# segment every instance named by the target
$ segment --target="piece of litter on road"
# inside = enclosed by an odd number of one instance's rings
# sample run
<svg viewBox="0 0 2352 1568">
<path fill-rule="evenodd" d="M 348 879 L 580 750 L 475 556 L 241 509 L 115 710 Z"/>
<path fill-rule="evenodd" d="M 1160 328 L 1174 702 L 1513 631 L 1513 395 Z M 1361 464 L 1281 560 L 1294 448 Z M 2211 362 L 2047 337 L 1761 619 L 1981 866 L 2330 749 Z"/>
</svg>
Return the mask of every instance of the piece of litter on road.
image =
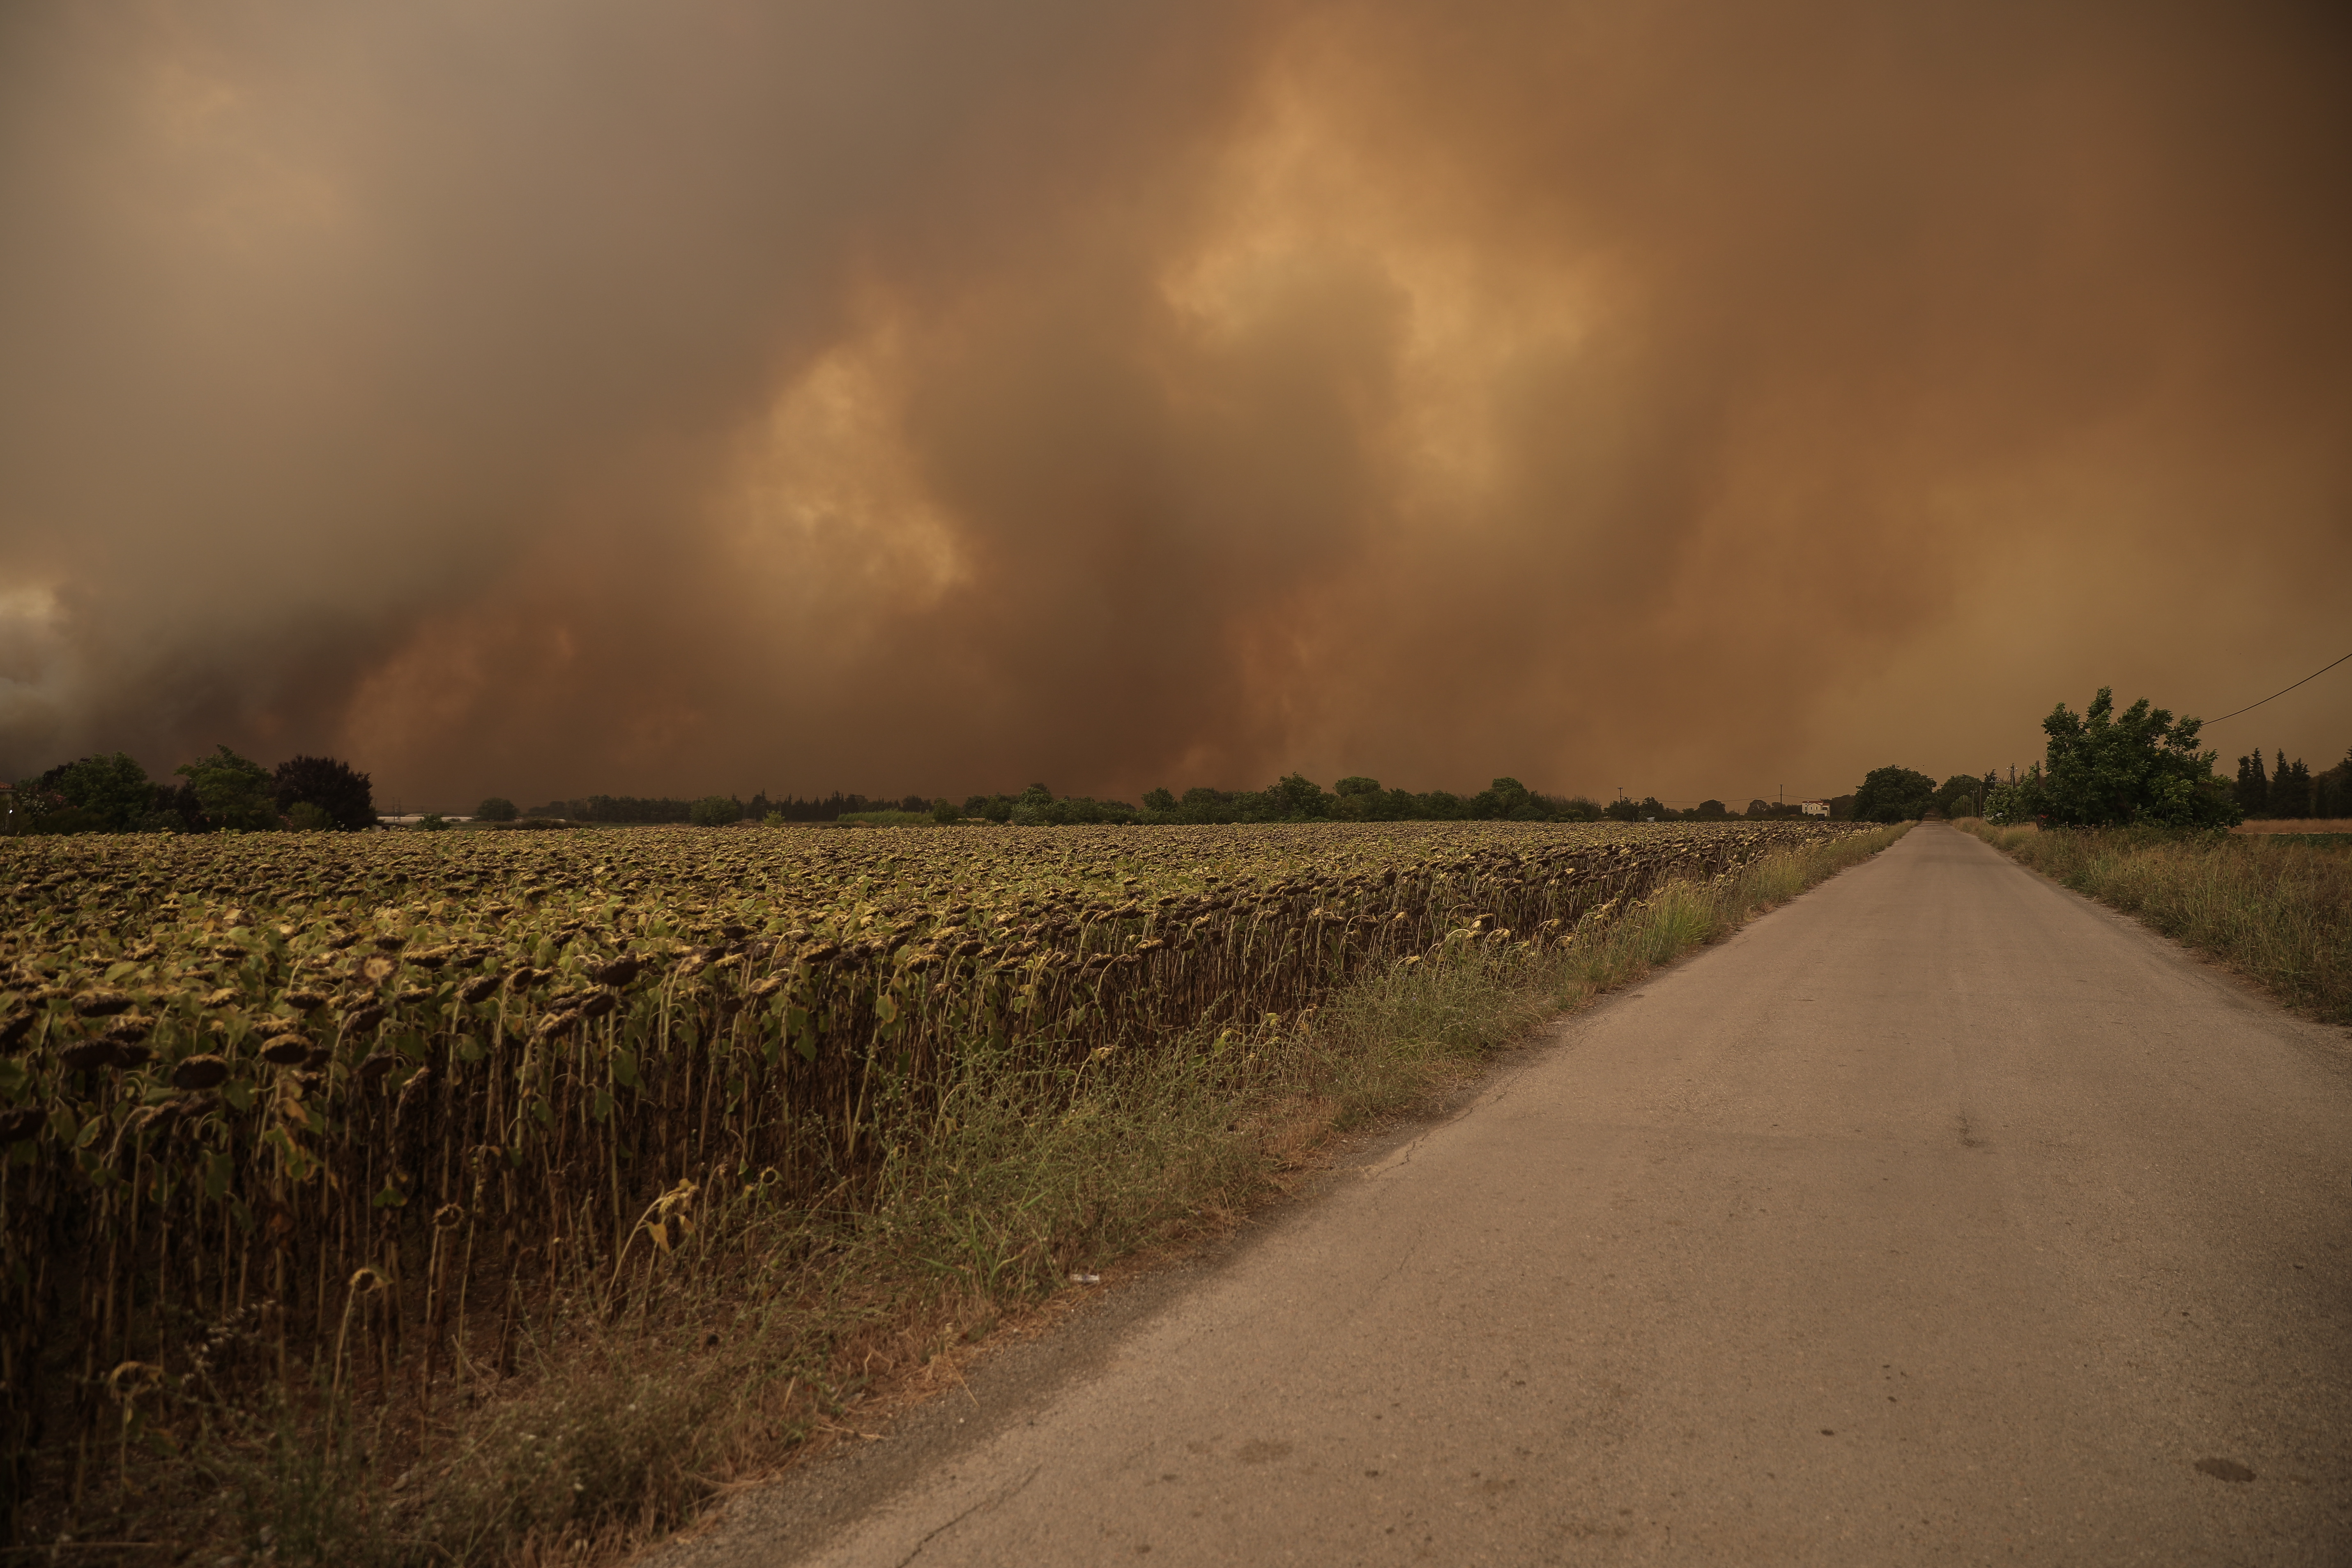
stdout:
<svg viewBox="0 0 2352 1568">
<path fill-rule="evenodd" d="M 1073 1272 L 1068 1276 L 1069 1281 L 1086 1284 L 1100 1283 L 1100 1275 L 1093 1273 Z"/>
</svg>

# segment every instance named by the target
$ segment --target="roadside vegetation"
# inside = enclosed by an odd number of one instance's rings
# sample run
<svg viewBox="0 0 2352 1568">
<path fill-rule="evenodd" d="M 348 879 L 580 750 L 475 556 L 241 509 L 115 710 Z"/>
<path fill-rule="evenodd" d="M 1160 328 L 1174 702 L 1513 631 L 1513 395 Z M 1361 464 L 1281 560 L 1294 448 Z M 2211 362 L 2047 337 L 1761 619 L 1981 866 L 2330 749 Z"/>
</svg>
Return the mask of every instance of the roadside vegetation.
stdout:
<svg viewBox="0 0 2352 1568">
<path fill-rule="evenodd" d="M 2284 1001 L 2326 1022 L 2352 1025 L 2352 847 L 2300 842 L 2276 835 L 2184 834 L 2156 828 L 2052 829 L 1969 822 L 1962 825 L 2032 868 L 2231 965 L 2263 984 Z"/>
<path fill-rule="evenodd" d="M 2201 721 L 2192 717 L 2178 718 L 2142 697 L 2118 714 L 2110 688 L 2101 688 L 2080 716 L 2060 702 L 2042 723 L 2047 738 L 2046 757 L 2016 781 L 1989 792 L 1984 816 L 1994 822 L 2095 827 L 2131 826 L 2176 830 L 2212 829 L 2235 826 L 2244 815 L 2235 790 L 2212 769 L 2218 753 L 2200 749 Z"/>
<path fill-rule="evenodd" d="M 938 834 L 929 830 L 31 838 L 7 846 L 0 1124 L 10 1531 L 15 1543 L 179 1541 L 289 1563 L 515 1562 L 662 1531 L 725 1483 L 857 1433 L 877 1396 L 952 1380 L 961 1351 L 1114 1260 L 1213 1232 L 1269 1194 L 1328 1137 L 1406 1108 L 1544 1016 L 1639 974 L 1887 844 L 1899 831 L 1810 826 L 1581 828 L 1503 825 Z"/>
<path fill-rule="evenodd" d="M 2139 700 L 2118 714 L 2109 689 L 2101 689 L 2079 717 L 2061 703 L 2044 721 L 2048 754 L 2021 779 L 1989 791 L 1985 818 L 1961 825 L 2026 865 L 2250 974 L 2288 1004 L 2330 1023 L 2352 1023 L 2352 848 L 2324 835 L 2225 831 L 2257 815 L 2263 828 L 2328 826 L 2311 819 L 2341 799 L 2342 781 L 2352 781 L 2352 761 L 2315 776 L 2298 762 L 2266 775 L 2259 752 L 2240 759 L 2234 782 L 2215 773 L 2216 752 L 2200 750 L 2200 723 Z"/>
</svg>

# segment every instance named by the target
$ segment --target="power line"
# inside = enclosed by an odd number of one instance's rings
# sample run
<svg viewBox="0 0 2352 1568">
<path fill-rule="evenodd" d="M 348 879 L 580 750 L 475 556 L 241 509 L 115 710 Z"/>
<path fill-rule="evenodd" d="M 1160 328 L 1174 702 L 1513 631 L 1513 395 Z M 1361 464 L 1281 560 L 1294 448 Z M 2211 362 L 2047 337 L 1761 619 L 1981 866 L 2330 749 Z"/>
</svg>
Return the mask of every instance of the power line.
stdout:
<svg viewBox="0 0 2352 1568">
<path fill-rule="evenodd" d="M 2262 706 L 2290 691 L 2347 661 L 2352 661 L 2352 652 L 2347 655 L 2288 687 L 2257 702 L 2216 719 L 2203 721 L 2206 728 Z"/>
</svg>

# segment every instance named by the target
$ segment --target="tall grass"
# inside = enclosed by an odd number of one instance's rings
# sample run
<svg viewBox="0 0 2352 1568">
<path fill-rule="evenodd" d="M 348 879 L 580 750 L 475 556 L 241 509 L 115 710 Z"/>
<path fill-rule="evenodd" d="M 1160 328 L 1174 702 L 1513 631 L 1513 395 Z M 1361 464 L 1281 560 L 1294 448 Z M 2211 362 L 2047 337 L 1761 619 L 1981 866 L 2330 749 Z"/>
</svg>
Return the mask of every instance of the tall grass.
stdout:
<svg viewBox="0 0 2352 1568">
<path fill-rule="evenodd" d="M 1967 823 L 1962 826 L 2036 870 L 2243 971 L 2289 1004 L 2329 1023 L 2352 1023 L 2352 854 L 2342 847 L 2282 840 L 2274 835 L 2175 835 L 2143 829 L 2038 831 L 2032 827 Z"/>
</svg>

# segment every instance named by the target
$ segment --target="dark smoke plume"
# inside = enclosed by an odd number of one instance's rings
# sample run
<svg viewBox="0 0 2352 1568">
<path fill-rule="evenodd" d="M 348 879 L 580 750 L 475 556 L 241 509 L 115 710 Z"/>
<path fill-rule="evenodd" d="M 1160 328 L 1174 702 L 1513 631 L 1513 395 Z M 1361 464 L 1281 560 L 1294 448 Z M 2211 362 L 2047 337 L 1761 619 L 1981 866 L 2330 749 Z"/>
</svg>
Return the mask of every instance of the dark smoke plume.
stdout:
<svg viewBox="0 0 2352 1568">
<path fill-rule="evenodd" d="M 2210 715 L 2340 654 L 2352 551 L 2352 54 L 2341 9 L 2316 5 L 1086 5 L 423 4 L 14 5 L 0 22 L 0 773 L 121 746 L 159 770 L 214 745 L 346 756 L 411 804 L 591 792 L 1139 790 L 1365 772 L 1410 787 L 1475 787 L 1507 771 L 1540 788 L 1689 797 L 1834 792 L 1890 760 L 1941 773 L 2030 757 L 2041 713 L 2105 685 Z M 2260 742 L 2327 761 L 2352 737 L 2352 682 L 2335 681 L 2214 732 L 2226 755 Z"/>
</svg>

